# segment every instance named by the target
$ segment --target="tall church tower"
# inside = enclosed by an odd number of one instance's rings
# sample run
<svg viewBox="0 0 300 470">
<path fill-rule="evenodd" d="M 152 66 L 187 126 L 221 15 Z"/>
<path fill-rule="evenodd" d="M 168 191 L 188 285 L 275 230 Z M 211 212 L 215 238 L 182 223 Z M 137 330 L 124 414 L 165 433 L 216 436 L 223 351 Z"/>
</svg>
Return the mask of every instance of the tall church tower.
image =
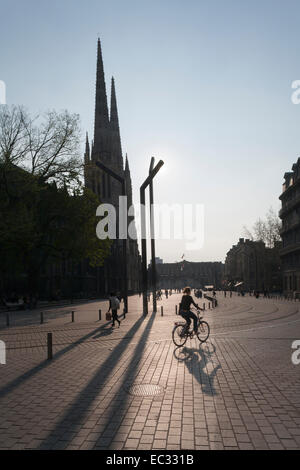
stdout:
<svg viewBox="0 0 300 470">
<path fill-rule="evenodd" d="M 122 184 L 96 166 L 96 161 L 100 161 L 113 171 L 125 179 L 128 199 L 128 208 L 132 203 L 132 184 L 127 155 L 125 169 L 122 152 L 117 104 L 114 78 L 111 79 L 111 90 L 110 111 L 108 108 L 108 104 L 100 38 L 98 40 L 97 53 L 96 85 L 94 131 L 94 139 L 90 149 L 88 134 L 86 138 L 86 145 L 84 157 L 84 172 L 85 186 L 92 190 L 98 197 L 101 203 L 111 203 L 116 209 L 118 218 L 119 198 L 122 194 Z M 123 256 L 121 240 L 114 240 L 111 256 L 106 260 L 104 268 L 100 270 L 100 279 L 97 283 L 101 292 L 107 293 L 111 290 L 121 292 L 123 272 L 122 268 Z M 128 292 L 137 292 L 140 287 L 140 257 L 136 240 L 127 239 L 127 254 Z M 132 222 L 132 218 L 128 218 L 128 223 Z"/>
</svg>

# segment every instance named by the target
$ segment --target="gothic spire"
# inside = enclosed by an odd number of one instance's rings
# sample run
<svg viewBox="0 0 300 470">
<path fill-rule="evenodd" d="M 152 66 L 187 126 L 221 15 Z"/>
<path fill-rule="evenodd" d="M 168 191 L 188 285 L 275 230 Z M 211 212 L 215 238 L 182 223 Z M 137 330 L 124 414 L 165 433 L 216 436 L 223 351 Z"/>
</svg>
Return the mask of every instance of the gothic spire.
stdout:
<svg viewBox="0 0 300 470">
<path fill-rule="evenodd" d="M 84 155 L 85 159 L 85 163 L 89 163 L 90 159 L 90 148 L 89 144 L 88 133 L 86 133 L 86 140 L 85 153 Z"/>
<path fill-rule="evenodd" d="M 111 82 L 111 98 L 110 117 L 111 129 L 112 129 L 119 132 L 119 125 L 118 114 L 116 97 L 115 86 L 114 77 L 112 77 Z"/>
<path fill-rule="evenodd" d="M 126 181 L 126 185 L 128 201 L 128 207 L 132 205 L 132 184 L 130 171 L 129 166 L 127 153 L 126 152 L 125 167 L 124 173 Z"/>
<path fill-rule="evenodd" d="M 112 76 L 111 85 L 111 96 L 110 119 L 111 143 L 111 152 L 113 163 L 118 171 L 122 174 L 123 168 L 123 161 L 121 145 L 121 140 L 120 136 L 118 114 L 114 79 Z"/>
<path fill-rule="evenodd" d="M 104 71 L 100 39 L 98 38 L 97 66 L 96 81 L 96 88 L 95 111 L 95 116 L 94 139 L 94 149 L 97 154 L 107 151 L 106 135 L 109 124 L 108 108 L 107 101 L 106 89 Z"/>
<path fill-rule="evenodd" d="M 128 159 L 127 153 L 126 152 L 125 167 L 125 171 L 126 173 L 130 173 Z"/>
<path fill-rule="evenodd" d="M 91 146 L 91 153 L 90 151 L 91 161 L 92 159 L 94 147 L 94 142 L 92 139 Z"/>
</svg>

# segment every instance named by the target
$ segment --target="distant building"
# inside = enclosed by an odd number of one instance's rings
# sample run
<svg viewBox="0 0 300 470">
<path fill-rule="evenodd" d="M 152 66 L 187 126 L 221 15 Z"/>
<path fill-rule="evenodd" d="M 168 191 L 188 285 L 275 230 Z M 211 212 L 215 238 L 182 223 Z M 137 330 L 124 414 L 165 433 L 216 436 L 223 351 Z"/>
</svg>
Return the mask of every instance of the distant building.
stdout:
<svg viewBox="0 0 300 470">
<path fill-rule="evenodd" d="M 300 296 L 300 157 L 292 167 L 292 172 L 288 172 L 284 174 L 285 181 L 283 185 L 283 191 L 279 198 L 282 203 L 282 207 L 279 213 L 282 223 L 281 235 L 282 239 L 282 249 L 280 253 L 282 261 L 283 285 L 284 293 L 289 296 Z"/>
<path fill-rule="evenodd" d="M 266 247 L 263 241 L 254 241 L 247 239 L 240 238 L 238 243 L 231 248 L 227 254 L 225 262 L 225 276 L 226 282 L 225 286 L 230 289 L 234 288 L 238 290 L 253 291 L 262 291 L 276 292 L 281 291 L 282 287 L 281 277 L 280 248 L 280 242 L 275 244 L 274 248 L 270 248 Z"/>
<path fill-rule="evenodd" d="M 216 289 L 221 287 L 224 273 L 224 264 L 221 262 L 195 262 L 181 261 L 183 262 L 171 263 L 161 263 L 156 265 L 157 279 L 157 287 L 164 289 L 182 288 L 186 286 L 190 286 L 193 288 L 203 288 L 207 285 L 213 285 Z"/>
<path fill-rule="evenodd" d="M 159 257 L 155 257 L 155 265 L 157 266 L 159 264 L 163 264 L 163 259 L 162 259 Z M 151 259 L 149 264 L 148 267 L 149 268 L 151 268 L 152 264 L 152 259 Z"/>
</svg>

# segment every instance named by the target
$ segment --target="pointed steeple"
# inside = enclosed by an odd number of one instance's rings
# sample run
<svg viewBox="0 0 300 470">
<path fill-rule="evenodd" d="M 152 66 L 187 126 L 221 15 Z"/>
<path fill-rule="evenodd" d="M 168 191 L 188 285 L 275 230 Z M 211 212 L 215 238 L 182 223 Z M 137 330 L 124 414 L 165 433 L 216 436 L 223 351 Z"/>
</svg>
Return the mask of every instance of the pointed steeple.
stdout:
<svg viewBox="0 0 300 470">
<path fill-rule="evenodd" d="M 125 167 L 125 173 L 130 173 L 128 159 L 127 153 L 126 152 Z"/>
<path fill-rule="evenodd" d="M 107 133 L 109 125 L 109 120 L 107 99 L 106 90 L 104 71 L 101 47 L 100 39 L 98 39 L 97 54 L 97 62 L 96 85 L 95 114 L 94 137 L 94 149 L 97 155 L 108 152 Z"/>
<path fill-rule="evenodd" d="M 115 87 L 115 82 L 112 76 L 111 85 L 111 96 L 110 119 L 111 143 L 111 159 L 114 166 L 117 171 L 121 174 L 123 171 L 123 161 L 120 135 L 118 114 Z"/>
<path fill-rule="evenodd" d="M 126 181 L 126 188 L 128 200 L 128 207 L 132 205 L 132 184 L 130 171 L 129 166 L 127 153 L 126 152 L 125 167 L 124 174 Z"/>
<path fill-rule="evenodd" d="M 90 155 L 91 160 L 93 160 L 94 145 L 94 141 L 92 140 L 91 144 L 91 148 Z"/>
<path fill-rule="evenodd" d="M 86 133 L 86 142 L 84 158 L 85 159 L 85 163 L 88 164 L 90 160 L 90 148 L 89 144 L 88 133 Z"/>
<path fill-rule="evenodd" d="M 111 83 L 111 100 L 110 115 L 110 119 L 111 129 L 112 129 L 119 132 L 119 125 L 118 114 L 116 97 L 114 76 L 113 78 L 112 76 Z"/>
</svg>

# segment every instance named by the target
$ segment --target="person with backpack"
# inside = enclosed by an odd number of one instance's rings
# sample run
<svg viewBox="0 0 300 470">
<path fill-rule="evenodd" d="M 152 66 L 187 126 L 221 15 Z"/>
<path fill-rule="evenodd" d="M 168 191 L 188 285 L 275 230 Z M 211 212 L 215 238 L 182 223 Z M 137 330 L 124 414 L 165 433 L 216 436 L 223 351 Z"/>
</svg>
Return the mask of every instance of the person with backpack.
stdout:
<svg viewBox="0 0 300 470">
<path fill-rule="evenodd" d="M 109 306 L 108 313 L 111 309 L 112 315 L 112 324 L 113 328 L 115 325 L 115 321 L 117 321 L 119 324 L 119 328 L 120 326 L 120 321 L 118 318 L 118 312 L 117 312 L 120 307 L 120 301 L 116 295 L 115 293 L 111 293 L 109 299 Z"/>
</svg>

